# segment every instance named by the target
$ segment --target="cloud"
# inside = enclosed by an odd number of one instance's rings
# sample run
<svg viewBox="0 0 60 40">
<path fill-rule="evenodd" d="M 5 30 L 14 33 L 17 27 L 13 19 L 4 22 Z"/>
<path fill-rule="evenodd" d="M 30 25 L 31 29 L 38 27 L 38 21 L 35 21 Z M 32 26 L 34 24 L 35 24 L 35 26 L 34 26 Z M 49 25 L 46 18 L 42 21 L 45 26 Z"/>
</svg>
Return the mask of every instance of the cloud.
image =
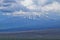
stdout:
<svg viewBox="0 0 60 40">
<path fill-rule="evenodd" d="M 48 0 L 34 0 L 37 1 L 35 3 L 39 4 L 37 5 L 42 5 L 46 4 Z"/>
<path fill-rule="evenodd" d="M 60 3 L 57 0 L 53 0 L 52 2 L 50 2 L 51 0 L 14 0 L 13 2 L 10 0 L 10 1 L 7 1 L 7 4 L 6 1 L 4 2 L 3 1 L 0 1 L 1 4 L 0 4 L 1 6 L 0 6 L 0 12 L 3 12 L 3 14 L 2 15 L 7 15 L 7 16 L 19 16 L 19 17 L 21 16 L 25 18 L 27 18 L 28 17 L 29 19 L 32 19 L 32 18 L 37 18 L 37 17 L 49 17 L 49 16 L 52 17 L 50 16 L 50 12 L 55 12 L 55 13 L 57 12 L 60 11 Z M 53 13 L 51 13 L 51 16 Z M 51 11 L 49 12 L 49 11 Z M 46 15 L 45 15 L 46 14 Z M 49 14 L 49 15 L 48 15 Z"/>
<path fill-rule="evenodd" d="M 26 7 L 27 8 L 31 10 L 35 10 L 40 9 L 37 7 L 41 7 L 40 6 L 45 4 L 47 1 L 48 0 L 26 0 L 19 2 L 20 3 Z"/>
<path fill-rule="evenodd" d="M 29 6 L 32 5 L 33 1 L 32 3 L 32 0 L 23 0 L 25 1 L 21 1 L 21 4 L 25 6 Z"/>
<path fill-rule="evenodd" d="M 17 2 L 15 2 L 15 0 L 12 2 L 12 0 L 7 1 L 9 0 L 4 0 L 0 2 L 1 3 L 0 6 L 0 11 L 3 12 L 7 13 L 8 12 L 13 13 L 13 12 L 22 10 L 25 11 L 29 11 L 29 9 L 28 9 L 24 6 L 20 4 Z"/>
<path fill-rule="evenodd" d="M 16 7 L 14 3 L 5 3 L 3 0 L 0 5 L 2 5 L 0 7 L 0 11 L 3 12 L 14 12 L 15 8 Z M 14 6 L 15 6 L 15 7 L 14 8 Z"/>
<path fill-rule="evenodd" d="M 23 12 L 21 9 L 18 13 L 18 11 L 11 13 L 4 13 L 1 15 L 10 16 L 17 17 L 21 17 L 31 19 L 36 19 L 36 18 L 41 16 L 42 14 L 39 12 Z"/>
<path fill-rule="evenodd" d="M 59 3 L 55 1 L 53 3 L 46 5 L 42 7 L 42 12 L 43 10 L 46 11 L 60 11 L 60 3 Z"/>
</svg>

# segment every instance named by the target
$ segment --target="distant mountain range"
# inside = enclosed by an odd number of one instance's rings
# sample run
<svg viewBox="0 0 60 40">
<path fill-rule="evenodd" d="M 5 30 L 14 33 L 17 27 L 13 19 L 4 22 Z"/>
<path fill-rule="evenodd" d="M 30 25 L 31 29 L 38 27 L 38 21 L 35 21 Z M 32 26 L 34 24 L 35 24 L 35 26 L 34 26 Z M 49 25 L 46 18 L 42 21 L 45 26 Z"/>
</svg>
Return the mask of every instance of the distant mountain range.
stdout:
<svg viewBox="0 0 60 40">
<path fill-rule="evenodd" d="M 40 18 L 39 20 L 35 20 L 26 18 L 18 17 L 12 17 L 8 18 L 7 16 L 7 19 L 0 21 L 0 27 L 1 25 L 0 32 L 9 31 L 7 32 L 12 31 L 18 31 L 31 30 L 38 30 L 42 29 L 55 28 L 60 28 L 60 20 L 56 20 L 48 19 Z"/>
</svg>

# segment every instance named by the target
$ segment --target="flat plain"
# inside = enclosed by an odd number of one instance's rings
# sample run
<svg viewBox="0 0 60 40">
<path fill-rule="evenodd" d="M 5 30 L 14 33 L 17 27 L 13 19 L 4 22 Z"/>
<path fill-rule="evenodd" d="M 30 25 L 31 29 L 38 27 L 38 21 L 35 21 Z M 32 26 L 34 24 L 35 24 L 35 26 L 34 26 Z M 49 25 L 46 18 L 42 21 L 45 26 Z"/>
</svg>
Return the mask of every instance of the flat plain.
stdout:
<svg viewBox="0 0 60 40">
<path fill-rule="evenodd" d="M 0 33 L 0 40 L 60 40 L 60 29 L 47 29 L 43 30 L 33 30 L 29 31 L 31 30 L 27 31 L 19 32 L 15 32 L 7 33 L 9 32 L 5 33 Z"/>
</svg>

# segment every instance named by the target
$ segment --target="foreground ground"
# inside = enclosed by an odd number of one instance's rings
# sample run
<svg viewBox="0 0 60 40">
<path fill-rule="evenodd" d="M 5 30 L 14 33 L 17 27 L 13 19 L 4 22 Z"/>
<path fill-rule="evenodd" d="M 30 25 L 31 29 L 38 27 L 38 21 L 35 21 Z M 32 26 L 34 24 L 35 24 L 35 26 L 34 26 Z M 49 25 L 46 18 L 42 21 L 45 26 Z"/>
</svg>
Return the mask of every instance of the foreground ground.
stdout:
<svg viewBox="0 0 60 40">
<path fill-rule="evenodd" d="M 6 33 L 0 33 L 0 40 L 60 40 L 60 29 L 48 29 L 46 30 L 34 30 L 28 31 L 18 32 Z"/>
<path fill-rule="evenodd" d="M 25 39 L 21 38 L 0 38 L 0 40 L 60 40 L 60 39 L 51 39 L 39 38 L 32 39 L 24 38 Z"/>
</svg>

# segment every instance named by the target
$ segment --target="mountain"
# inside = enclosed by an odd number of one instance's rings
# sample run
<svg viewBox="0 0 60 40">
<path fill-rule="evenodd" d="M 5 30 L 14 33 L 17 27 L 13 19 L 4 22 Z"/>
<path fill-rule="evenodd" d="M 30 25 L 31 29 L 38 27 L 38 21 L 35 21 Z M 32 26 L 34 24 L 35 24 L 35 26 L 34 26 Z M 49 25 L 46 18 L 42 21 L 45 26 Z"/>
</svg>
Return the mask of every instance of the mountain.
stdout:
<svg viewBox="0 0 60 40">
<path fill-rule="evenodd" d="M 20 17 L 6 17 L 6 19 L 1 21 L 0 20 L 0 25 L 1 29 L 0 27 L 0 32 L 7 32 L 18 31 L 31 30 L 38 30 L 51 28 L 60 28 L 60 21 L 59 20 L 55 20 L 43 18 L 39 17 L 41 18 L 38 18 L 38 20 L 34 19 L 36 20 L 32 19 L 31 19 Z"/>
</svg>

